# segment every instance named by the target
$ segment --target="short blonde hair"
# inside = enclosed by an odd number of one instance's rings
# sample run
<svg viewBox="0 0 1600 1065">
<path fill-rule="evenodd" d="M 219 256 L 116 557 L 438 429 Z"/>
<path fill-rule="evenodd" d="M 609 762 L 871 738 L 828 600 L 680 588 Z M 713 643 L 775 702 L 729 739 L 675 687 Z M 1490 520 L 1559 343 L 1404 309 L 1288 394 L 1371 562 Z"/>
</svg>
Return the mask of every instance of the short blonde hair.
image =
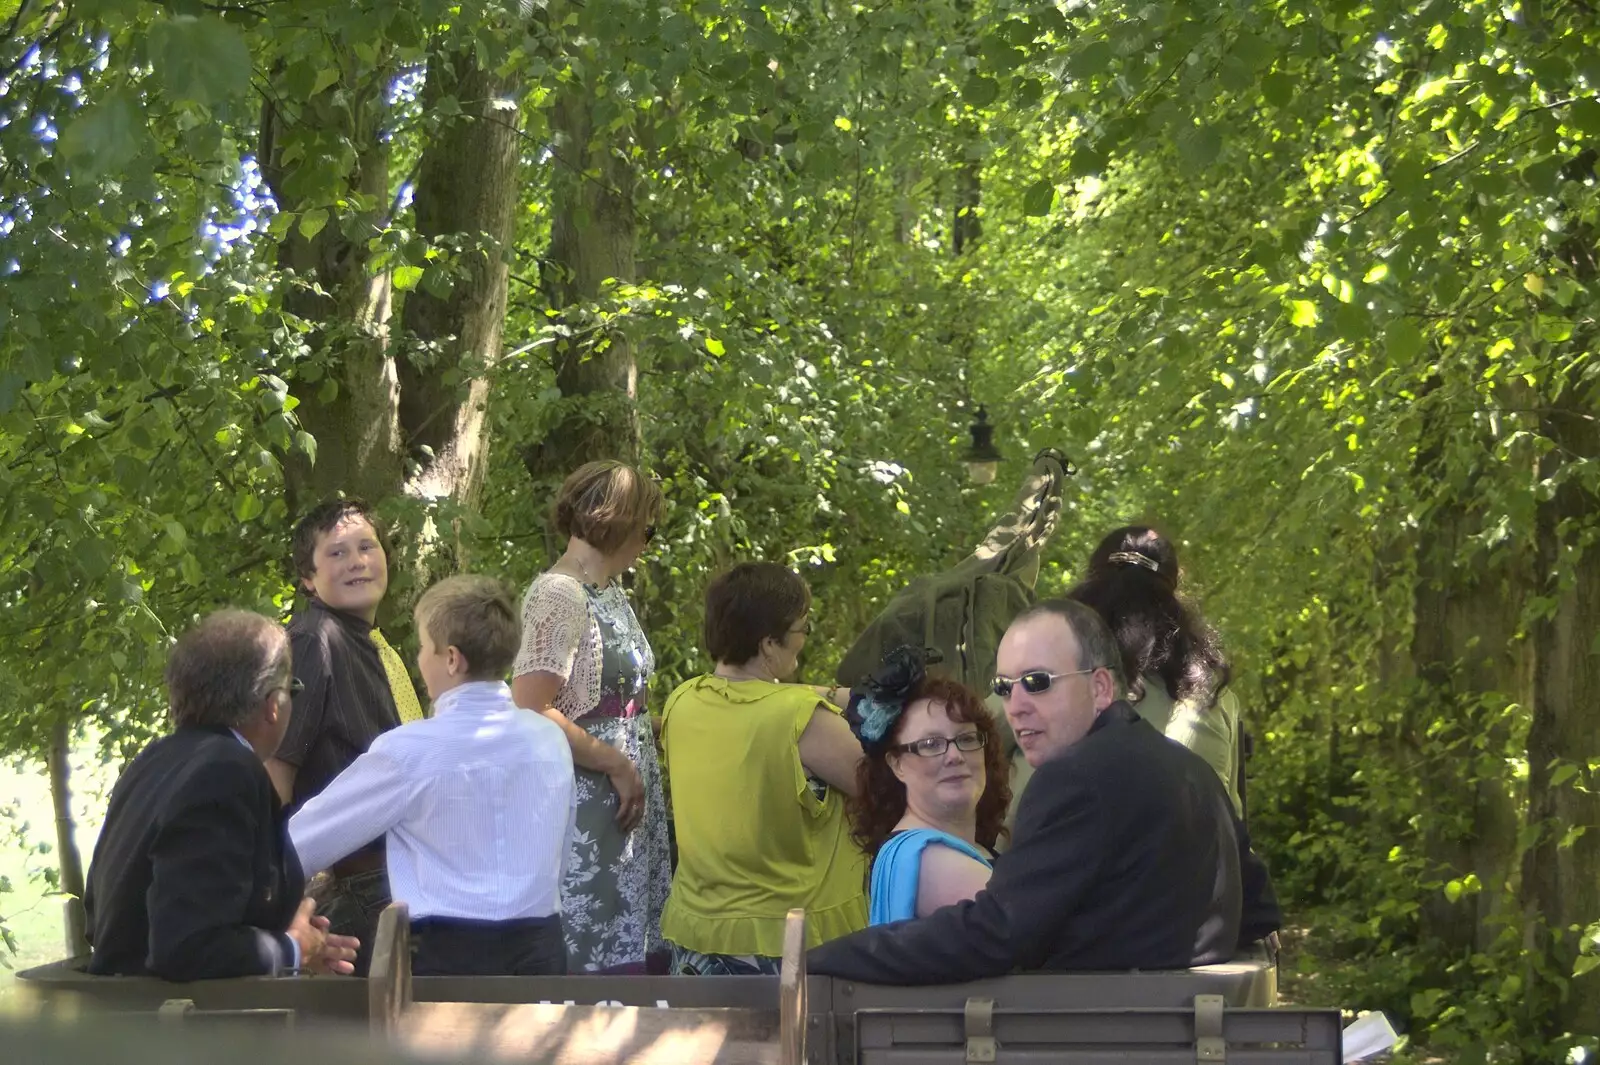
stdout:
<svg viewBox="0 0 1600 1065">
<path fill-rule="evenodd" d="M 459 575 L 442 580 L 429 587 L 416 603 L 415 610 L 419 631 L 425 631 L 438 652 L 454 645 L 467 660 L 469 678 L 476 680 L 504 679 L 518 654 L 520 640 L 520 624 L 510 592 L 500 581 L 480 575 Z"/>
<path fill-rule="evenodd" d="M 555 529 L 562 536 L 579 538 L 603 553 L 615 552 L 659 517 L 663 508 L 664 497 L 658 484 L 633 466 L 614 460 L 603 460 L 584 464 L 566 478 L 558 494 L 555 509 Z"/>
</svg>

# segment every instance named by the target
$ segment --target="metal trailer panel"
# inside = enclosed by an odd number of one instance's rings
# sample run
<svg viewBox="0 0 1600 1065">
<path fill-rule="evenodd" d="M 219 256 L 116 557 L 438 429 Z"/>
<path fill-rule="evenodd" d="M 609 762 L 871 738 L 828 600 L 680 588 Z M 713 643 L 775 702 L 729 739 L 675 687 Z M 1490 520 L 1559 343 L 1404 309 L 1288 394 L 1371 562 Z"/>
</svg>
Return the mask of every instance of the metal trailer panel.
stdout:
<svg viewBox="0 0 1600 1065">
<path fill-rule="evenodd" d="M 1085 973 L 1069 974 L 1028 973 L 960 984 L 904 987 L 833 980 L 833 1008 L 837 1061 L 852 1062 L 857 1044 L 855 1028 L 857 1012 L 879 1010 L 899 1011 L 950 1010 L 959 1018 L 968 1000 L 992 1000 L 999 1010 L 1117 1009 L 1164 1007 L 1192 1010 L 1196 995 L 1221 995 L 1227 1007 L 1270 1007 L 1276 999 L 1275 968 L 1265 961 L 1244 961 L 1177 971 Z"/>
<path fill-rule="evenodd" d="M 851 1048 L 855 1065 L 896 1065 L 913 1062 L 1012 1065 L 1047 1061 L 1082 1065 L 1139 1062 L 1250 1062 L 1262 1065 L 1338 1065 L 1342 1057 L 1341 1018 L 1336 1010 L 1228 1009 L 1219 1006 L 1211 1021 L 1214 1038 L 1206 1039 L 1206 1024 L 1193 1009 L 996 1009 L 974 1013 L 969 1004 L 960 1009 L 871 1009 L 855 1015 L 856 1045 Z"/>
</svg>

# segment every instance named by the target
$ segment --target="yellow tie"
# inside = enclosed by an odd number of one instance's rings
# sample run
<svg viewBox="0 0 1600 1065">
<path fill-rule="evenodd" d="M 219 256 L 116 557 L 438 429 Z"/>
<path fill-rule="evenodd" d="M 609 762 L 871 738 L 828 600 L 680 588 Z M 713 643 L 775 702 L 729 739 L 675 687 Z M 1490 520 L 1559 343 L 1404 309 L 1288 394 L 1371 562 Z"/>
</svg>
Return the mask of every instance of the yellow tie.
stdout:
<svg viewBox="0 0 1600 1065">
<path fill-rule="evenodd" d="M 401 724 L 419 720 L 425 716 L 410 678 L 399 655 L 383 636 L 380 630 L 375 627 L 370 632 L 371 640 L 377 649 L 387 677 Z"/>
</svg>

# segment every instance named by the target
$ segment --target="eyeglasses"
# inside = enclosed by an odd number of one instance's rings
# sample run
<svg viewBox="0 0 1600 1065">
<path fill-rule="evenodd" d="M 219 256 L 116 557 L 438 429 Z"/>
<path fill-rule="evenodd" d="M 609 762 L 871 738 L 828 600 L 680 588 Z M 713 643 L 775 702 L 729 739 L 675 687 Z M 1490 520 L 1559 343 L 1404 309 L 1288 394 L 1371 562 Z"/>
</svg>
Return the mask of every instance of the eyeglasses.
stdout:
<svg viewBox="0 0 1600 1065">
<path fill-rule="evenodd" d="M 1056 673 L 1040 670 L 1029 671 L 1016 678 L 997 676 L 993 679 L 992 688 L 993 693 L 1002 699 L 1009 698 L 1015 685 L 1020 683 L 1024 690 L 1031 694 L 1039 694 L 1047 691 L 1055 680 L 1077 675 L 1089 674 L 1102 667 L 1093 667 L 1086 669 Z"/>
<path fill-rule="evenodd" d="M 945 755 L 952 743 L 960 752 L 973 752 L 985 747 L 985 738 L 981 733 L 974 731 L 962 733 L 954 737 L 931 736 L 895 746 L 892 750 L 908 752 L 924 757 L 939 757 Z"/>
<path fill-rule="evenodd" d="M 813 621 L 808 617 L 797 627 L 792 627 L 789 631 L 790 634 L 800 634 L 808 636 L 812 634 L 813 630 Z"/>
<path fill-rule="evenodd" d="M 291 677 L 288 684 L 280 686 L 280 690 L 287 691 L 291 696 L 299 694 L 304 691 L 305 685 L 299 678 Z"/>
</svg>

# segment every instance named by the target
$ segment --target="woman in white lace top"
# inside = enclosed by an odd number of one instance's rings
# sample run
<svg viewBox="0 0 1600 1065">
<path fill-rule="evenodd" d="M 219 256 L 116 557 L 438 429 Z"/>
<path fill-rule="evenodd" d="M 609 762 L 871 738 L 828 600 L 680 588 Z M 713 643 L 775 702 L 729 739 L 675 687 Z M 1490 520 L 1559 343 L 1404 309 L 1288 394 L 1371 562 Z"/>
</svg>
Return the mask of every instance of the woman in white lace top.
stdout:
<svg viewBox="0 0 1600 1065">
<path fill-rule="evenodd" d="M 522 648 L 513 669 L 512 691 L 518 705 L 540 712 L 563 729 L 572 747 L 578 802 L 577 825 L 561 899 L 571 972 L 643 973 L 666 964 L 659 926 L 671 879 L 666 813 L 655 742 L 646 708 L 647 685 L 654 668 L 653 653 L 617 578 L 634 564 L 651 538 L 664 501 L 658 485 L 635 469 L 619 462 L 593 462 L 581 467 L 564 482 L 556 504 L 556 528 L 569 542 L 555 566 L 533 580 L 523 602 Z"/>
</svg>

